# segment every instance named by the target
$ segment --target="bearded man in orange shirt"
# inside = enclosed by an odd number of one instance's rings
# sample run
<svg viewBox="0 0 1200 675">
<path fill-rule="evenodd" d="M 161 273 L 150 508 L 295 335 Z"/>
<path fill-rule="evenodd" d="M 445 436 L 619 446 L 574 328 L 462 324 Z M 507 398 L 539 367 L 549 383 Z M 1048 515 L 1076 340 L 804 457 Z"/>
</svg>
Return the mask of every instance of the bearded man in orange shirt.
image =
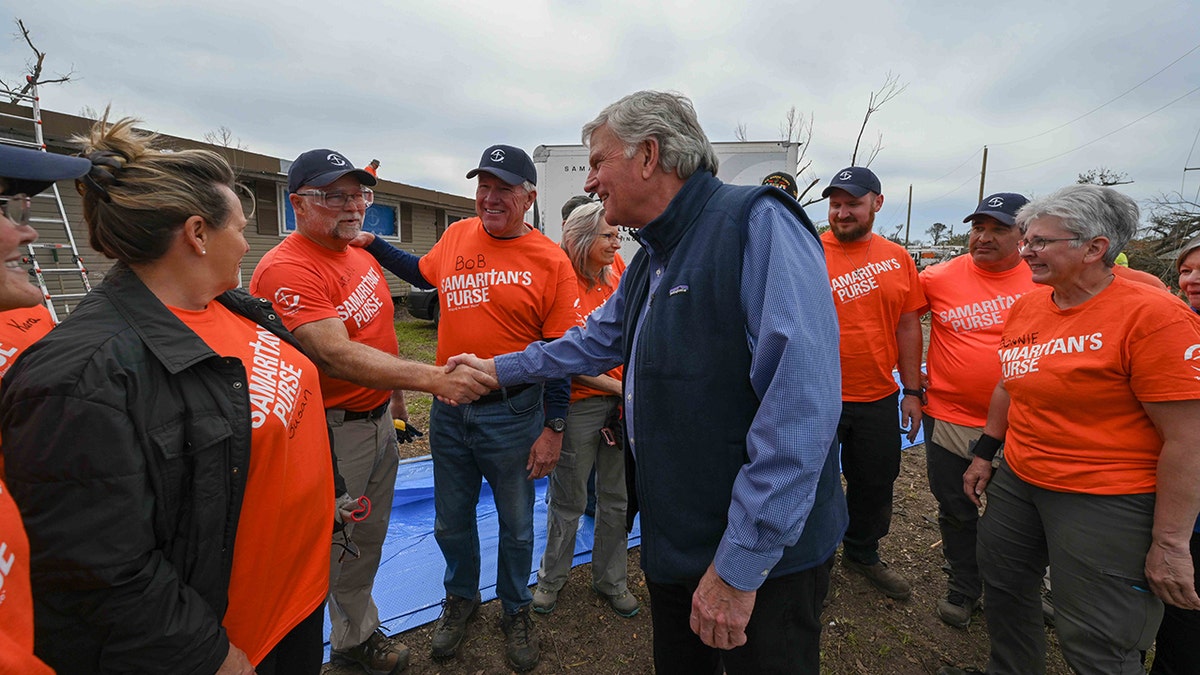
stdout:
<svg viewBox="0 0 1200 675">
<path fill-rule="evenodd" d="M 913 260 L 904 248 L 872 232 L 875 215 L 883 204 L 880 182 L 873 172 L 864 167 L 849 167 L 838 172 L 822 195 L 829 198 L 829 230 L 821 236 L 839 323 L 843 407 L 838 429 L 850 524 L 843 539 L 843 567 L 860 574 L 889 597 L 904 601 L 911 593 L 911 584 L 879 558 L 879 541 L 888 533 L 892 514 L 893 484 L 899 473 L 901 426 L 897 419 L 897 388 L 891 372 L 897 366 L 904 389 L 899 409 L 910 441 L 915 439 L 921 422 L 924 391 L 921 386 L 922 333 L 919 318 L 925 302 Z"/>
</svg>

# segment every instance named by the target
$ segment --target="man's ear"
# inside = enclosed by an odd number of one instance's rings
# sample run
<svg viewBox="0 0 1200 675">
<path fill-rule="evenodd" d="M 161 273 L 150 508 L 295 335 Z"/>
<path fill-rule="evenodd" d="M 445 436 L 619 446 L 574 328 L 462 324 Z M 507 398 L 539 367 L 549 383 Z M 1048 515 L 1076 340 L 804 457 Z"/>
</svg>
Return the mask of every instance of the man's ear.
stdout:
<svg viewBox="0 0 1200 675">
<path fill-rule="evenodd" d="M 639 171 L 644 179 L 648 179 L 652 175 L 659 165 L 660 153 L 660 147 L 657 139 L 649 138 L 638 144 L 635 156 L 639 163 Z"/>
</svg>

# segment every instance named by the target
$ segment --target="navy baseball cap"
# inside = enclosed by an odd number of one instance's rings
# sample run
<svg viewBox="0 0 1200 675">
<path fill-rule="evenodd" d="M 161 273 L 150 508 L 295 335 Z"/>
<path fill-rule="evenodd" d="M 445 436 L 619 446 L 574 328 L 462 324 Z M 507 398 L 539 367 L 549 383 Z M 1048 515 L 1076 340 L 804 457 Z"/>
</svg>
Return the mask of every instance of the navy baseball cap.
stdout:
<svg viewBox="0 0 1200 675">
<path fill-rule="evenodd" d="M 881 184 L 876 175 L 869 168 L 852 166 L 844 169 L 836 173 L 827 187 L 822 192 L 822 197 L 827 197 L 832 190 L 839 189 L 846 191 L 855 197 L 861 197 L 868 193 L 881 194 Z"/>
<path fill-rule="evenodd" d="M 37 150 L 0 145 L 0 177 L 6 179 L 7 185 L 3 192 L 4 196 L 18 194 L 35 195 L 50 187 L 55 181 L 78 178 L 91 170 L 91 162 L 85 158 L 48 153 Z"/>
<path fill-rule="evenodd" d="M 466 178 L 471 179 L 481 172 L 486 172 L 499 178 L 509 185 L 518 185 L 528 181 L 536 186 L 537 180 L 536 169 L 529 155 L 519 148 L 513 146 L 500 144 L 489 147 L 482 154 L 479 166 L 466 174 Z"/>
<path fill-rule="evenodd" d="M 377 184 L 376 177 L 365 171 L 357 168 L 342 154 L 329 149 L 315 149 L 303 153 L 294 160 L 288 172 L 288 192 L 292 194 L 304 186 L 323 187 L 349 174 L 353 174 L 362 185 L 373 186 Z"/>
<path fill-rule="evenodd" d="M 984 198 L 973 213 L 962 219 L 964 223 L 972 222 L 976 216 L 989 216 L 1010 227 L 1015 226 L 1015 217 L 1020 208 L 1030 201 L 1024 196 L 1017 193 L 995 193 Z"/>
</svg>

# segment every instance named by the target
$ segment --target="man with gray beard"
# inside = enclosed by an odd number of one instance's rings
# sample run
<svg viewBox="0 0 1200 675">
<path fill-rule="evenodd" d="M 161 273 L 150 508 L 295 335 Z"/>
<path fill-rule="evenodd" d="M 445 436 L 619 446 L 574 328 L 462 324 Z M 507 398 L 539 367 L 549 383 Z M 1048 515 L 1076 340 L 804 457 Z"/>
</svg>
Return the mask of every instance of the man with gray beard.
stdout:
<svg viewBox="0 0 1200 675">
<path fill-rule="evenodd" d="M 899 410 L 910 441 L 915 439 L 921 422 L 924 393 L 921 383 L 922 334 L 919 317 L 925 302 L 914 262 L 905 249 L 873 232 L 874 218 L 884 202 L 879 179 L 866 167 L 849 167 L 838 172 L 822 194 L 829 199 L 828 220 L 830 229 L 821 236 L 839 323 L 843 406 L 838 428 L 850 523 L 843 539 L 843 567 L 860 574 L 889 597 L 905 601 L 911 593 L 911 584 L 879 558 L 879 541 L 889 532 L 892 511 L 893 484 L 899 473 L 901 426 L 897 418 L 897 386 L 891 372 L 898 367 L 904 390 Z"/>
</svg>

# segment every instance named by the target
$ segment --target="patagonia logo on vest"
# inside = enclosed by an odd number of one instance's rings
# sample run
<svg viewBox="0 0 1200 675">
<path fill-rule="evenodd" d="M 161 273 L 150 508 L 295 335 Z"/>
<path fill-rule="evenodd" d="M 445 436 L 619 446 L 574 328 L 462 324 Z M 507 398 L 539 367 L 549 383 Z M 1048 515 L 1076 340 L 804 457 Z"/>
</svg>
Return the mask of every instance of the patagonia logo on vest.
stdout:
<svg viewBox="0 0 1200 675">
<path fill-rule="evenodd" d="M 674 287 L 670 289 L 668 295 L 673 296 L 682 293 L 688 292 L 689 288 L 686 284 L 682 284 Z"/>
</svg>

